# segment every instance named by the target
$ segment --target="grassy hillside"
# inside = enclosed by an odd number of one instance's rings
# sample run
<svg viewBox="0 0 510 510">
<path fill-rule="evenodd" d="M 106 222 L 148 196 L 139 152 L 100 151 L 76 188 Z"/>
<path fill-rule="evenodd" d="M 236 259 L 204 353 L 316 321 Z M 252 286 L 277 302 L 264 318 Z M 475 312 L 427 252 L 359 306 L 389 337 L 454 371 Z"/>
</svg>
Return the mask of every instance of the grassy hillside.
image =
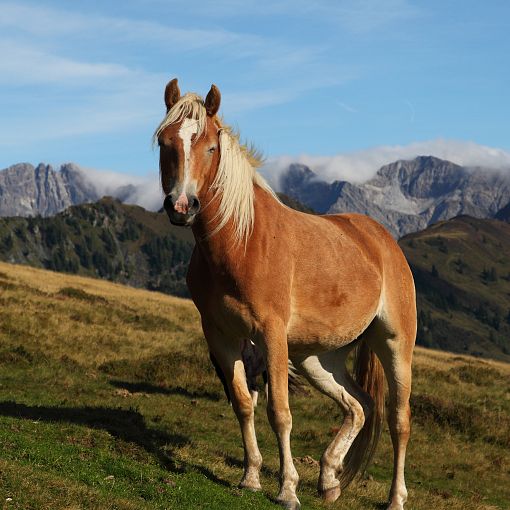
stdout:
<svg viewBox="0 0 510 510">
<path fill-rule="evenodd" d="M 74 206 L 51 218 L 0 218 L 0 260 L 31 265 L 52 270 L 101 278 L 178 295 L 187 295 L 185 276 L 194 241 L 191 230 L 171 226 L 166 213 L 154 213 L 137 206 L 125 205 L 116 200 L 106 197 L 96 203 Z"/>
<path fill-rule="evenodd" d="M 401 239 L 400 243 L 412 268 L 417 289 L 419 316 L 418 342 L 422 345 L 510 361 L 510 224 L 494 220 L 479 219 L 463 216 L 435 224 L 423 231 L 408 235 Z"/>
<path fill-rule="evenodd" d="M 243 456 L 237 423 L 210 365 L 195 310 L 190 301 L 113 284 L 108 282 L 0 263 L 0 500 L 1 508 L 30 509 L 245 509 L 277 508 L 270 500 L 276 493 L 278 462 L 276 443 L 265 416 L 263 399 L 257 411 L 257 430 L 264 461 L 262 477 L 264 493 L 254 494 L 237 490 Z M 414 424 L 408 459 L 409 509 L 465 510 L 510 508 L 510 457 L 510 365 L 418 348 L 415 355 L 413 400 Z M 304 508 L 325 508 L 315 494 L 318 471 L 317 461 L 340 421 L 338 408 L 331 401 L 310 389 L 306 395 L 293 395 L 291 402 L 294 416 L 293 451 L 301 478 L 299 492 Z M 389 491 L 391 472 L 391 447 L 385 430 L 369 476 L 348 488 L 336 506 L 353 510 L 380 509 Z"/>
</svg>

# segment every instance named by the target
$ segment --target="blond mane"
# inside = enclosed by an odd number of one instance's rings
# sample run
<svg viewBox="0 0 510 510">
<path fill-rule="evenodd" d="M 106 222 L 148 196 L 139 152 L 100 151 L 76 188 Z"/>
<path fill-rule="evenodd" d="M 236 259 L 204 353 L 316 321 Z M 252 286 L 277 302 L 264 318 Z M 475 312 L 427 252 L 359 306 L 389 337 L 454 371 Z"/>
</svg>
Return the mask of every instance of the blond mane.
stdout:
<svg viewBox="0 0 510 510">
<path fill-rule="evenodd" d="M 218 224 L 210 235 L 217 234 L 232 218 L 234 225 L 234 240 L 236 244 L 247 241 L 253 230 L 254 224 L 254 184 L 258 185 L 279 201 L 276 195 L 269 185 L 256 170 L 262 163 L 262 159 L 255 149 L 240 143 L 238 134 L 230 127 L 217 118 L 217 122 L 219 126 L 219 142 L 220 158 L 218 170 L 211 187 L 214 193 L 213 198 L 218 197 L 219 201 L 218 213 L 213 219 L 218 220 Z M 196 139 L 203 135 L 207 127 L 207 114 L 203 99 L 198 95 L 191 93 L 187 93 L 171 108 L 152 136 L 155 143 L 163 130 L 169 126 L 180 122 L 186 118 L 194 119 L 197 123 L 197 132 Z"/>
</svg>

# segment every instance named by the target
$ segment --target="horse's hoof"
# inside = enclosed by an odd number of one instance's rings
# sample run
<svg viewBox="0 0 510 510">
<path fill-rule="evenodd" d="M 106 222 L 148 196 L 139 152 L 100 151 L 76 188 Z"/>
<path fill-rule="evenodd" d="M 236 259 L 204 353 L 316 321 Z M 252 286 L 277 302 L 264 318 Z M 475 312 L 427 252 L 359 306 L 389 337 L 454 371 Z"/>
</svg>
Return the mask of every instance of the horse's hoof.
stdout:
<svg viewBox="0 0 510 510">
<path fill-rule="evenodd" d="M 340 486 L 336 486 L 325 490 L 322 490 L 320 494 L 321 494 L 322 499 L 327 503 L 332 503 L 336 501 L 339 497 L 341 493 L 341 489 Z"/>
<path fill-rule="evenodd" d="M 250 490 L 248 491 L 256 492 L 261 491 L 262 487 L 261 487 L 260 483 L 254 483 L 243 480 L 239 483 L 238 487 L 241 489 Z"/>
<path fill-rule="evenodd" d="M 300 510 L 301 506 L 299 501 L 298 499 L 292 500 L 285 500 L 277 499 L 276 502 L 281 506 L 287 510 Z"/>
<path fill-rule="evenodd" d="M 407 491 L 402 494 L 391 497 L 387 507 L 386 510 L 404 510 L 404 504 L 406 503 L 407 499 Z"/>
</svg>

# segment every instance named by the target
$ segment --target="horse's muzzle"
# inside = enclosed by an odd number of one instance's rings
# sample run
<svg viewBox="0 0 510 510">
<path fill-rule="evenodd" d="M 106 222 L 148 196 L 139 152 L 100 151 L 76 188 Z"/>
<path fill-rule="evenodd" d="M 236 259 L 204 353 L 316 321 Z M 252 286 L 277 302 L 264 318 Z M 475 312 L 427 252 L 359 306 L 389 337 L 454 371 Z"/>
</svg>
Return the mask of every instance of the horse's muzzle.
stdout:
<svg viewBox="0 0 510 510">
<path fill-rule="evenodd" d="M 163 206 L 169 217 L 171 224 L 178 226 L 191 226 L 196 216 L 200 210 L 201 205 L 197 196 L 191 194 L 187 199 L 186 212 L 180 212 L 184 209 L 181 207 L 176 207 L 175 200 L 170 193 L 164 200 Z"/>
</svg>

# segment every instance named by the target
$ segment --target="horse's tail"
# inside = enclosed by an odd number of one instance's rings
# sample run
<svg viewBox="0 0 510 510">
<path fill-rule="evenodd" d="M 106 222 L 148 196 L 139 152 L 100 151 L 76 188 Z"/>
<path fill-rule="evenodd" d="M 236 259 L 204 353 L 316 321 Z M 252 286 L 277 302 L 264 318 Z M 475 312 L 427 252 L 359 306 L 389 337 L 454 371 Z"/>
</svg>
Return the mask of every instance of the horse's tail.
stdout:
<svg viewBox="0 0 510 510">
<path fill-rule="evenodd" d="M 364 391 L 369 394 L 374 403 L 373 410 L 365 419 L 364 425 L 348 451 L 344 460 L 344 466 L 339 478 L 342 488 L 346 488 L 359 472 L 360 476 L 364 473 L 374 454 L 378 443 L 384 418 L 385 402 L 384 372 L 381 364 L 375 354 L 363 339 L 356 349 L 353 367 L 353 376 L 355 380 Z"/>
</svg>

